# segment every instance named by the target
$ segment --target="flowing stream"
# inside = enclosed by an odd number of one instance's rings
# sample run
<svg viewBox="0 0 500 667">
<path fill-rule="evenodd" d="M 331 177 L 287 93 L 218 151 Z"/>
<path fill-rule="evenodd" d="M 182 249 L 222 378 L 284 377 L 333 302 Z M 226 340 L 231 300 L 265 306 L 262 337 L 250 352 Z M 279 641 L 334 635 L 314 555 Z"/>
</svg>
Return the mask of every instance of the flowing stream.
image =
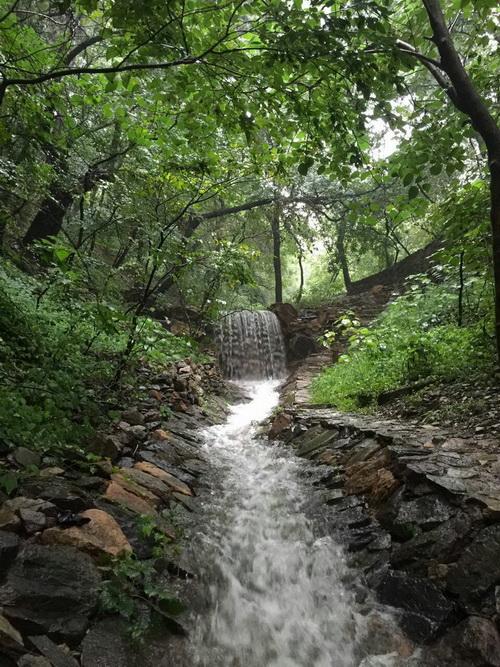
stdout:
<svg viewBox="0 0 500 667">
<path fill-rule="evenodd" d="M 341 549 L 330 536 L 317 536 L 307 511 L 311 496 L 311 484 L 307 482 L 307 465 L 282 447 L 273 445 L 259 435 L 259 422 L 269 416 L 278 403 L 278 378 L 240 383 L 251 400 L 234 406 L 226 423 L 208 428 L 204 433 L 206 454 L 219 472 L 219 478 L 206 502 L 198 537 L 197 557 L 200 580 L 205 586 L 206 609 L 198 615 L 192 647 L 194 664 L 205 667 L 356 667 L 360 665 L 394 665 L 392 661 L 362 662 L 367 650 L 359 650 L 366 637 L 367 617 L 359 613 L 349 581 L 352 576 Z"/>
</svg>

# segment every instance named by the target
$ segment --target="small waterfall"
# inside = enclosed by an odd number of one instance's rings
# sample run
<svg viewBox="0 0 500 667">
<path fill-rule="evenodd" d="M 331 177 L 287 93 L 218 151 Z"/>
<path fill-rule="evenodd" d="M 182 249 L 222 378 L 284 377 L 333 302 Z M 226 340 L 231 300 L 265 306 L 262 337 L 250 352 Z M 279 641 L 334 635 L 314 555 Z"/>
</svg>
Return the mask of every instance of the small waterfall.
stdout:
<svg viewBox="0 0 500 667">
<path fill-rule="evenodd" d="M 230 379 L 270 379 L 284 377 L 286 368 L 284 340 L 279 322 L 275 314 L 270 311 L 244 311 L 232 313 L 223 318 L 219 325 L 218 336 L 220 366 L 225 376 Z"/>
</svg>

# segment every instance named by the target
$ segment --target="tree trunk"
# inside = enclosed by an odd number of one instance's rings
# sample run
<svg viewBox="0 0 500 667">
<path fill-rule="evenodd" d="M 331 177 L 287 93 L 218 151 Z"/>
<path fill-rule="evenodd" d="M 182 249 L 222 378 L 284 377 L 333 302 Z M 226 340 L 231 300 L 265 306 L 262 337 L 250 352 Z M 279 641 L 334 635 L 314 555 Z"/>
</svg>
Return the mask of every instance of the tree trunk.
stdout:
<svg viewBox="0 0 500 667">
<path fill-rule="evenodd" d="M 498 359 L 500 360 L 500 128 L 468 74 L 453 43 L 439 0 L 423 0 L 433 33 L 433 40 L 438 50 L 441 59 L 439 65 L 449 78 L 450 85 L 446 85 L 441 74 L 435 72 L 432 67 L 427 66 L 438 82 L 444 89 L 455 107 L 470 118 L 473 127 L 480 135 L 485 143 L 487 149 L 490 178 L 490 215 L 492 235 L 493 265 L 495 293 L 495 327 Z"/>
<path fill-rule="evenodd" d="M 32 221 L 23 239 L 24 245 L 29 245 L 36 241 L 46 239 L 59 233 L 65 216 L 73 201 L 73 194 L 67 191 L 62 191 L 54 186 L 43 202 L 38 212 Z"/>
<path fill-rule="evenodd" d="M 271 227 L 273 242 L 273 261 L 275 284 L 275 303 L 283 303 L 282 284 L 281 250 L 280 220 L 279 209 L 278 205 L 276 205 L 271 215 Z"/>
<path fill-rule="evenodd" d="M 338 257 L 342 272 L 346 292 L 350 291 L 352 284 L 345 248 L 345 227 L 344 223 L 339 223 L 338 228 L 337 240 L 336 244 Z"/>
</svg>

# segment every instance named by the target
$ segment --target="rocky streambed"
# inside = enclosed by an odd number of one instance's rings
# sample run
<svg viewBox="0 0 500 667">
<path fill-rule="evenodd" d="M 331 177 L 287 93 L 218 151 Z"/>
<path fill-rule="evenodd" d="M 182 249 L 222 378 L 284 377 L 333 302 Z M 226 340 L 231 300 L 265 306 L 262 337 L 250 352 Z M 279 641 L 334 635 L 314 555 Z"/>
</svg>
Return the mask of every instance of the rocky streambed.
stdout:
<svg viewBox="0 0 500 667">
<path fill-rule="evenodd" d="M 382 421 L 336 413 L 331 410 L 303 406 L 286 408 L 273 418 L 269 436 L 302 457 L 316 464 L 319 478 L 315 483 L 321 494 L 324 506 L 334 510 L 331 529 L 348 552 L 350 565 L 360 571 L 368 588 L 374 591 L 379 602 L 393 609 L 406 636 L 422 649 L 418 664 L 425 666 L 491 667 L 500 665 L 499 611 L 500 607 L 500 467 L 497 444 L 488 440 L 452 437 L 438 428 L 406 428 L 399 422 Z M 407 665 L 406 658 L 394 655 L 388 665 Z"/>
</svg>

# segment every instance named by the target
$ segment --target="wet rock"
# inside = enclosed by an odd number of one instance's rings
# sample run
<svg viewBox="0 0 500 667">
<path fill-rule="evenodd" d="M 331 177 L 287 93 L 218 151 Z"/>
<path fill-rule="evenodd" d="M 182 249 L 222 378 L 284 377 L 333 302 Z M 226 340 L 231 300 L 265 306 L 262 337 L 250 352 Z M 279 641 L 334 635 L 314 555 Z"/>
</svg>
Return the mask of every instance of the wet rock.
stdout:
<svg viewBox="0 0 500 667">
<path fill-rule="evenodd" d="M 271 426 L 269 431 L 268 436 L 270 440 L 276 439 L 281 433 L 289 428 L 293 421 L 293 416 L 285 412 L 281 412 L 273 418 Z"/>
<path fill-rule="evenodd" d="M 430 639 L 452 622 L 455 610 L 451 601 L 447 599 L 439 588 L 427 579 L 410 576 L 402 572 L 388 571 L 377 586 L 377 593 L 381 602 L 403 610 L 401 626 L 410 638 L 415 641 L 426 641 Z"/>
<path fill-rule="evenodd" d="M 20 542 L 19 538 L 15 533 L 6 531 L 0 531 L 0 571 L 4 571 L 8 568 L 15 557 L 19 548 Z"/>
<path fill-rule="evenodd" d="M 139 470 L 159 479 L 174 491 L 185 495 L 192 496 L 193 492 L 187 484 L 178 479 L 173 475 L 150 463 L 146 462 L 137 462 L 134 467 Z"/>
<path fill-rule="evenodd" d="M 108 458 L 112 461 L 115 461 L 121 455 L 124 445 L 118 436 L 108 434 L 104 435 L 98 435 L 95 439 L 89 446 L 90 451 L 104 458 Z"/>
<path fill-rule="evenodd" d="M 61 647 L 56 644 L 47 637 L 45 636 L 30 636 L 29 640 L 38 650 L 44 656 L 49 659 L 51 664 L 54 667 L 78 667 L 78 663 L 74 657 L 70 655 L 68 647 Z"/>
<path fill-rule="evenodd" d="M 454 665 L 458 663 L 473 667 L 500 667 L 500 638 L 497 628 L 490 620 L 475 616 L 471 616 L 460 623 L 449 631 L 440 641 L 437 648 L 437 653 L 443 664 Z"/>
<path fill-rule="evenodd" d="M 293 361 L 303 359 L 316 351 L 317 345 L 313 336 L 301 333 L 298 333 L 291 336 L 287 343 L 288 355 L 289 361 Z"/>
<path fill-rule="evenodd" d="M 415 525 L 424 530 L 432 529 L 442 523 L 450 520 L 456 514 L 457 509 L 443 498 L 436 495 L 426 495 L 416 499 L 404 502 L 400 506 L 392 526 L 394 533 L 403 532 L 406 527 Z"/>
<path fill-rule="evenodd" d="M 127 643 L 124 637 L 125 630 L 123 622 L 118 618 L 108 618 L 101 621 L 90 629 L 83 640 L 81 648 L 82 652 L 81 657 L 81 663 L 82 667 L 126 667 L 128 664 L 128 650 Z"/>
<path fill-rule="evenodd" d="M 2 614 L 0 616 L 0 652 L 4 651 L 11 653 L 23 652 L 23 640 L 21 635 Z"/>
<path fill-rule="evenodd" d="M 100 509 L 91 509 L 82 513 L 82 517 L 91 520 L 80 527 L 74 526 L 66 529 L 52 528 L 45 531 L 41 537 L 41 543 L 46 544 L 59 544 L 73 546 L 95 557 L 99 557 L 103 555 L 117 556 L 132 550 L 120 527 L 113 517 Z"/>
<path fill-rule="evenodd" d="M 466 607 L 476 608 L 482 595 L 492 588 L 495 584 L 500 583 L 500 569 L 498 565 L 500 561 L 500 525 L 496 524 L 482 529 L 468 547 L 464 549 L 456 564 L 451 566 L 447 578 L 447 588 L 455 594 Z"/>
<path fill-rule="evenodd" d="M 111 515 L 119 525 L 127 540 L 131 546 L 135 556 L 139 559 L 148 559 L 153 557 L 153 552 L 156 545 L 155 540 L 151 537 L 144 536 L 138 521 L 137 512 L 133 511 L 126 507 L 109 501 L 104 498 L 96 500 L 96 506 Z M 155 518 L 159 518 L 155 513 L 149 515 Z"/>
<path fill-rule="evenodd" d="M 119 483 L 112 481 L 108 486 L 105 493 L 105 498 L 113 502 L 123 506 L 138 514 L 151 515 L 156 514 L 155 507 L 158 503 L 158 499 L 155 497 L 154 501 L 147 500 L 143 497 L 139 496 L 125 488 Z"/>
<path fill-rule="evenodd" d="M 88 623 L 88 619 L 97 607 L 100 576 L 90 557 L 74 548 L 67 546 L 48 546 L 28 543 L 20 553 L 9 570 L 5 583 L 0 588 L 0 603 L 3 607 L 5 616 L 15 622 L 17 627 L 26 632 L 40 632 L 51 636 L 56 639 L 71 642 L 81 638 Z"/>
<path fill-rule="evenodd" d="M 35 466 L 39 466 L 41 462 L 41 456 L 36 452 L 25 447 L 17 447 L 13 453 L 13 457 L 18 464 L 24 467 Z"/>
</svg>

